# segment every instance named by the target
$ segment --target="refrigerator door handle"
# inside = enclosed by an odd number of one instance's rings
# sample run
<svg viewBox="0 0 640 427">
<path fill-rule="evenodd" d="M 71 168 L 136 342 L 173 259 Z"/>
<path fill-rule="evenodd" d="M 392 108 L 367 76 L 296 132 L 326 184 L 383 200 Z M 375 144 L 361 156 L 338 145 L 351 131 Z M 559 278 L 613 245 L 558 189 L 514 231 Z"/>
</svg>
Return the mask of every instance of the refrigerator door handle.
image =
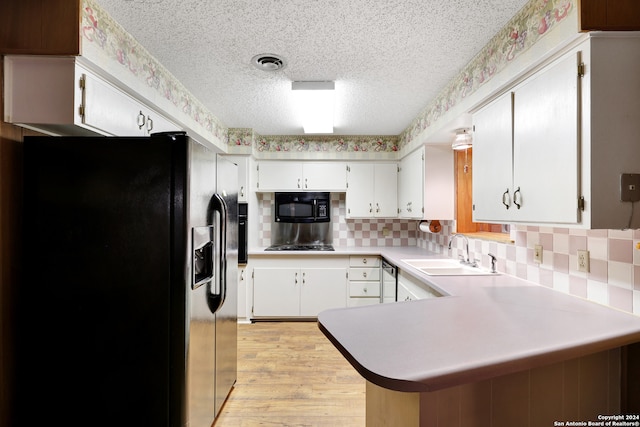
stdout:
<svg viewBox="0 0 640 427">
<path fill-rule="evenodd" d="M 219 249 L 216 254 L 218 263 L 218 274 L 212 289 L 208 294 L 208 305 L 211 312 L 214 313 L 220 308 L 226 299 L 227 287 L 227 282 L 226 278 L 227 266 L 226 257 L 227 259 L 226 246 L 228 208 L 225 201 L 219 194 L 214 194 L 210 202 L 213 213 L 218 212 L 220 224 L 218 224 L 219 236 Z"/>
</svg>

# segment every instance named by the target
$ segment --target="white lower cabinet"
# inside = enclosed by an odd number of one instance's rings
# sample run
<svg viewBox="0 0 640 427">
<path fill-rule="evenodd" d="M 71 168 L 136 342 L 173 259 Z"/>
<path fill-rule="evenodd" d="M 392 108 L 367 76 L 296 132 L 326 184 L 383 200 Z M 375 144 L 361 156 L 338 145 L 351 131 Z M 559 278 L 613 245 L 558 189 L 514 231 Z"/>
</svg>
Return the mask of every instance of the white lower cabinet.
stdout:
<svg viewBox="0 0 640 427">
<path fill-rule="evenodd" d="M 239 265 L 238 268 L 238 308 L 237 317 L 239 322 L 247 322 L 249 317 L 249 311 L 247 307 L 247 291 L 248 287 L 247 284 L 248 280 L 247 279 L 248 265 Z"/>
<path fill-rule="evenodd" d="M 408 301 L 431 298 L 441 297 L 442 294 L 410 275 L 400 270 L 398 272 L 397 301 Z"/>
<path fill-rule="evenodd" d="M 347 267 L 348 263 L 346 258 L 334 258 L 328 259 L 269 257 L 257 258 L 252 264 L 253 300 L 252 319 L 275 318 L 316 317 L 321 311 L 331 308 L 340 308 L 346 306 L 347 293 Z"/>
<path fill-rule="evenodd" d="M 377 256 L 369 255 L 367 256 L 351 256 L 349 259 L 349 291 L 348 306 L 359 306 L 376 304 L 380 303 L 381 275 L 381 259 Z"/>
</svg>

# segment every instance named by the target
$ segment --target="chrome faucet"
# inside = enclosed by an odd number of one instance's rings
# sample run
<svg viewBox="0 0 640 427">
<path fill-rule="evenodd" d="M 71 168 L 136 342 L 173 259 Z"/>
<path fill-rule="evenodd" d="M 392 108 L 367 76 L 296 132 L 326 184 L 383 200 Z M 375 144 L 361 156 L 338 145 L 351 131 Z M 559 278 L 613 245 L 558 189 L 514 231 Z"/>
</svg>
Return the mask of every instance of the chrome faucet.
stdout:
<svg viewBox="0 0 640 427">
<path fill-rule="evenodd" d="M 462 237 L 465 243 L 465 249 L 466 257 L 461 260 L 462 263 L 466 264 L 470 264 L 469 251 L 469 244 L 468 239 L 465 235 L 457 233 L 453 234 L 448 244 L 448 249 L 451 250 L 452 248 L 452 243 L 455 237 Z"/>
</svg>

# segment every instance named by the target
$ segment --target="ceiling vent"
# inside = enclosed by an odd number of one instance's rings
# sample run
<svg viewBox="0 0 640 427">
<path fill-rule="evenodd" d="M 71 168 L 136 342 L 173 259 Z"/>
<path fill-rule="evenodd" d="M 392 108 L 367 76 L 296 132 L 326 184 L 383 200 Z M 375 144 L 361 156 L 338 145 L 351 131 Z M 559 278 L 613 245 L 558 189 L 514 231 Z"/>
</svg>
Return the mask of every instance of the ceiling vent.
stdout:
<svg viewBox="0 0 640 427">
<path fill-rule="evenodd" d="M 275 71 L 283 69 L 286 65 L 285 60 L 277 55 L 273 54 L 261 54 L 253 57 L 251 61 L 254 66 L 260 70 L 265 71 Z"/>
</svg>

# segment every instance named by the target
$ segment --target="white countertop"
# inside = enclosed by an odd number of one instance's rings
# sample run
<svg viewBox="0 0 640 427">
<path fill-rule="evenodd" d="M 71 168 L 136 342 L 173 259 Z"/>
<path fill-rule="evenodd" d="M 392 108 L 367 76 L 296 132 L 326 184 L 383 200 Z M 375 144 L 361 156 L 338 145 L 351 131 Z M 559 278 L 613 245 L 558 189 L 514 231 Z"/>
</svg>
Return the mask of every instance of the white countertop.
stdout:
<svg viewBox="0 0 640 427">
<path fill-rule="evenodd" d="M 323 311 L 318 318 L 319 327 L 350 362 L 366 379 L 382 387 L 403 391 L 431 391 L 559 362 L 618 347 L 640 341 L 640 317 L 573 296 L 506 274 L 486 276 L 429 276 L 401 261 L 409 258 L 443 258 L 420 248 L 364 247 L 360 248 L 336 248 L 335 254 L 364 254 L 381 255 L 404 271 L 448 294 L 440 298 Z"/>
</svg>

